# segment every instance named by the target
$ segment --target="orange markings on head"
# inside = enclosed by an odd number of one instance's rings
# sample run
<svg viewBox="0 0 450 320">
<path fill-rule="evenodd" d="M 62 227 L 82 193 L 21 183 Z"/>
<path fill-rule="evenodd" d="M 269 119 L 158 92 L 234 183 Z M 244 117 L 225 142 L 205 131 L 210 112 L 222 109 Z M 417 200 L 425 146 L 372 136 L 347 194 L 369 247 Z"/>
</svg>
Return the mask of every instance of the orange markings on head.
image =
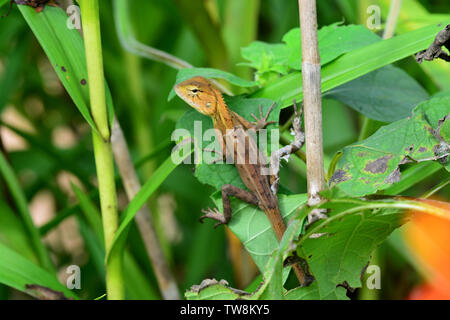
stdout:
<svg viewBox="0 0 450 320">
<path fill-rule="evenodd" d="M 184 81 L 176 85 L 174 89 L 178 96 L 191 106 L 201 113 L 205 115 L 210 116 L 215 114 L 217 109 L 217 104 L 224 103 L 220 92 L 213 84 L 206 79 L 199 76 L 197 76 L 190 79 Z"/>
</svg>

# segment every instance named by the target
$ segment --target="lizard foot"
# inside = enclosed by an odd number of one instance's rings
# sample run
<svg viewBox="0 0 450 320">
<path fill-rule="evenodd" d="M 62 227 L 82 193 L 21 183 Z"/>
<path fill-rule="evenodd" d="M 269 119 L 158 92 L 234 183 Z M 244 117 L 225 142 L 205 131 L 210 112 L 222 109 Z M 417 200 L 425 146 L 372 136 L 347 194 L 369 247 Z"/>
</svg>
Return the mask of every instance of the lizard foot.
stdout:
<svg viewBox="0 0 450 320">
<path fill-rule="evenodd" d="M 259 110 L 260 118 L 257 118 L 252 112 L 251 116 L 257 121 L 254 124 L 256 129 L 258 130 L 264 128 L 270 124 L 275 123 L 277 122 L 275 121 L 271 121 L 267 122 L 268 117 L 270 114 L 275 104 L 275 103 L 271 105 L 267 112 L 265 116 L 264 116 L 262 112 L 262 107 L 260 103 L 259 108 Z"/>
<path fill-rule="evenodd" d="M 201 211 L 205 214 L 204 215 L 200 217 L 200 222 L 204 223 L 203 222 L 203 221 L 205 218 L 209 218 L 217 221 L 219 222 L 214 225 L 214 228 L 216 228 L 220 225 L 223 224 L 227 224 L 228 222 L 224 215 L 216 208 L 212 209 L 210 208 L 206 209 L 208 210 L 204 209 Z"/>
</svg>

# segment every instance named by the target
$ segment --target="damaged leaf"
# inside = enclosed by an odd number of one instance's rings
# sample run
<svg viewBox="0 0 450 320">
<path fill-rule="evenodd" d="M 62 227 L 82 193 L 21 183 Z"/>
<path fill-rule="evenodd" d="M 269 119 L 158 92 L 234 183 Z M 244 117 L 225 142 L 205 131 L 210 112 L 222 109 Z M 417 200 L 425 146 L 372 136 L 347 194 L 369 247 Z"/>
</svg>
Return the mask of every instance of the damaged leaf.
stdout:
<svg viewBox="0 0 450 320">
<path fill-rule="evenodd" d="M 328 299 L 345 298 L 345 290 L 341 286 L 353 288 L 361 287 L 361 275 L 370 261 L 373 250 L 389 236 L 391 232 L 406 222 L 410 216 L 409 211 L 405 213 L 403 209 L 419 211 L 445 218 L 450 219 L 448 205 L 438 201 L 425 201 L 421 199 L 415 199 L 396 197 L 387 197 L 381 200 L 333 199 L 319 206 L 327 211 L 329 218 L 318 221 L 309 227 L 304 235 L 299 239 L 297 251 L 300 257 L 304 258 L 308 265 L 310 273 L 314 276 L 315 280 L 310 289 L 298 288 L 287 294 L 304 299 Z M 303 208 L 299 218 L 315 208 Z"/>
<path fill-rule="evenodd" d="M 336 185 L 342 190 L 352 196 L 361 196 L 374 193 L 387 188 L 393 183 L 400 181 L 401 175 L 399 165 L 409 162 L 418 162 L 435 160 L 448 167 L 450 147 L 448 117 L 450 113 L 450 97 L 438 97 L 424 102 L 418 105 L 409 118 L 400 120 L 381 128 L 373 135 L 367 139 L 344 148 L 343 155 L 337 163 L 336 170 L 330 180 L 330 186 Z"/>
</svg>

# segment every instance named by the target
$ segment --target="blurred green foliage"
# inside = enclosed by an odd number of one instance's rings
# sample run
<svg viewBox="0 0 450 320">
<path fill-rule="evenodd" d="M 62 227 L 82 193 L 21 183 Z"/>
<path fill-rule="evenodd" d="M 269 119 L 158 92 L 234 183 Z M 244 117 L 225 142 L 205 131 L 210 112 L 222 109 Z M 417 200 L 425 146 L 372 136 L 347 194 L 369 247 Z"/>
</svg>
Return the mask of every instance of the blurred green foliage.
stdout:
<svg viewBox="0 0 450 320">
<path fill-rule="evenodd" d="M 55 268 L 63 273 L 67 265 L 80 264 L 82 271 L 82 287 L 74 292 L 81 298 L 93 299 L 104 294 L 104 252 L 91 222 L 97 214 L 93 208 L 99 206 L 94 182 L 95 170 L 89 127 L 60 83 L 47 58 L 15 5 L 10 15 L 0 20 L 0 125 L 2 136 L 7 129 L 24 140 L 25 148 L 9 149 L 9 143 L 0 140 L 0 146 L 18 181 L 25 200 L 30 203 L 45 191 L 51 195 L 55 214 L 47 218 L 46 232 L 57 227 L 68 216 L 76 216 L 73 224 L 66 224 L 64 231 L 53 233 L 56 239 L 44 238 Z M 177 0 L 128 0 L 133 30 L 138 41 L 172 54 L 195 66 L 216 68 L 233 73 L 251 83 L 254 72 L 236 52 L 256 40 L 277 44 L 288 31 L 298 26 L 298 9 L 296 1 L 281 0 L 239 1 L 223 0 L 209 1 L 212 5 L 202 8 L 198 21 L 189 1 Z M 167 100 L 177 76 L 177 71 L 163 64 L 138 57 L 125 51 L 117 38 L 112 1 L 101 1 L 101 20 L 105 73 L 114 103 L 115 113 L 121 124 L 134 161 L 153 154 L 137 171 L 144 183 L 170 154 L 172 145 L 167 143 L 178 120 L 185 114 L 187 107 L 180 99 Z M 236 281 L 223 228 L 213 229 L 213 223 L 198 224 L 201 209 L 214 204 L 208 196 L 215 191 L 212 187 L 201 183 L 194 177 L 192 164 L 176 167 L 149 201 L 159 238 L 182 292 L 206 278 L 227 279 L 231 286 L 242 285 Z M 0 181 L 0 223 L 10 226 L 9 233 L 0 227 L 0 244 L 16 251 L 36 263 L 46 258 L 36 254 L 34 248 L 40 245 L 32 233 L 11 190 L 5 180 Z M 362 122 L 359 114 L 342 102 L 326 98 L 323 103 L 325 153 L 329 159 L 344 146 L 357 141 Z M 128 278 L 127 297 L 137 299 L 160 299 L 159 289 L 151 265 L 136 227 L 132 221 L 129 235 L 125 263 L 135 276 Z M 382 245 L 377 258 L 385 268 L 382 289 L 376 297 L 402 299 L 418 279 L 417 271 L 405 255 L 394 253 L 401 238 L 394 236 L 394 243 Z M 367 5 L 378 1 L 320 0 L 318 4 L 318 22 L 320 28 L 344 20 L 346 24 L 365 24 Z M 430 95 L 447 88 L 444 80 L 416 64 L 411 57 L 394 64 L 418 81 Z M 282 182 L 294 193 L 306 193 L 306 179 L 294 166 L 285 166 L 281 173 Z M 447 177 L 448 173 L 438 169 L 430 171 L 426 179 L 401 193 L 412 196 L 420 196 Z M 447 0 L 413 0 L 430 13 L 448 14 L 450 6 Z M 70 229 L 81 242 L 76 252 L 64 245 L 63 233 Z M 70 173 L 82 188 L 75 191 L 64 187 L 62 173 Z M 18 292 L 0 284 L 0 299 L 25 298 Z M 119 209 L 124 209 L 127 203 L 119 181 Z M 32 131 L 11 120 L 12 110 L 15 118 L 21 118 Z M 8 12 L 7 1 L 0 1 L 0 16 Z M 281 122 L 285 123 L 291 114 L 285 108 L 281 113 Z M 74 139 L 58 139 L 62 132 Z M 444 199 L 448 187 L 437 194 Z M 238 16 L 235 10 L 247 13 Z M 387 16 L 387 9 L 383 8 L 383 16 Z M 383 30 L 375 30 L 379 36 Z"/>
</svg>

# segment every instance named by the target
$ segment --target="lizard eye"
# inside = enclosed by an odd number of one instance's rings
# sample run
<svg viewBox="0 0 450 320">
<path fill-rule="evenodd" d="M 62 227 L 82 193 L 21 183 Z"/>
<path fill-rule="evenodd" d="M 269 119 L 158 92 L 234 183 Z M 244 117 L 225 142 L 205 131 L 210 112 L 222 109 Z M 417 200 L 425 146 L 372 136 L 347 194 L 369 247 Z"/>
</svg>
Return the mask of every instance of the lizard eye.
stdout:
<svg viewBox="0 0 450 320">
<path fill-rule="evenodd" d="M 195 88 L 190 91 L 195 94 L 196 93 L 199 91 L 197 88 Z"/>
</svg>

